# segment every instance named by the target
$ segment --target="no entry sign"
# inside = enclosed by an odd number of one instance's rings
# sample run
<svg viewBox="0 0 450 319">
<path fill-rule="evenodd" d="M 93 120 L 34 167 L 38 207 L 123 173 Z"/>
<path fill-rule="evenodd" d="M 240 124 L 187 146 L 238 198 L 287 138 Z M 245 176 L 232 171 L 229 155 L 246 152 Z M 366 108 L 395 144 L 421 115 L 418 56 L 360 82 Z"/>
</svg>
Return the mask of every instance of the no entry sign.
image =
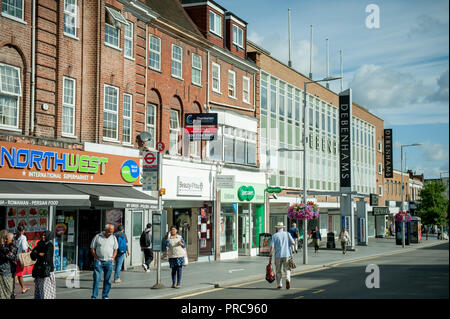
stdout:
<svg viewBox="0 0 450 319">
<path fill-rule="evenodd" d="M 150 171 L 157 170 L 158 168 L 158 153 L 156 152 L 144 152 L 143 155 L 143 171 Z"/>
</svg>

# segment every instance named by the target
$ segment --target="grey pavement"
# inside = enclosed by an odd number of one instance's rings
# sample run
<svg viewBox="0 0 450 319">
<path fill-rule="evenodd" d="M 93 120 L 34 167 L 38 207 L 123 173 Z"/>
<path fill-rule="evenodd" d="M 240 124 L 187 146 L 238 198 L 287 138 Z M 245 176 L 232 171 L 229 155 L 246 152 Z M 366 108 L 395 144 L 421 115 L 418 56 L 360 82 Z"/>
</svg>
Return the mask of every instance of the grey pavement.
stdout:
<svg viewBox="0 0 450 319">
<path fill-rule="evenodd" d="M 234 260 L 203 262 L 190 262 L 188 266 L 183 268 L 183 275 L 180 289 L 171 289 L 171 273 L 169 267 L 161 267 L 161 282 L 168 288 L 160 289 L 150 289 L 156 282 L 156 270 L 152 269 L 150 273 L 144 273 L 141 267 L 121 272 L 121 284 L 113 284 L 109 297 L 113 299 L 149 299 L 172 298 L 225 286 L 264 279 L 265 275 L 265 268 L 268 262 L 268 257 L 254 256 L 256 257 L 240 257 Z M 445 240 L 437 240 L 435 236 L 430 236 L 428 241 L 424 239 L 421 244 L 412 244 L 403 248 L 395 244 L 395 238 L 370 238 L 368 246 L 356 246 L 355 251 L 351 251 L 344 255 L 338 250 L 322 250 L 315 254 L 313 248 L 308 248 L 308 264 L 304 266 L 301 251 L 293 256 L 298 267 L 292 271 L 293 275 L 318 268 L 340 264 L 350 261 L 386 254 L 394 254 L 399 252 L 412 251 L 420 248 L 449 242 Z M 79 288 L 67 288 L 67 282 L 73 285 L 73 281 L 69 278 L 57 278 L 57 299 L 90 299 L 93 280 L 91 271 L 84 271 L 79 273 Z M 27 287 L 31 288 L 25 295 L 20 294 L 16 283 L 17 299 L 33 299 L 34 282 L 30 280 L 25 282 Z M 101 296 L 102 283 L 98 294 Z"/>
</svg>

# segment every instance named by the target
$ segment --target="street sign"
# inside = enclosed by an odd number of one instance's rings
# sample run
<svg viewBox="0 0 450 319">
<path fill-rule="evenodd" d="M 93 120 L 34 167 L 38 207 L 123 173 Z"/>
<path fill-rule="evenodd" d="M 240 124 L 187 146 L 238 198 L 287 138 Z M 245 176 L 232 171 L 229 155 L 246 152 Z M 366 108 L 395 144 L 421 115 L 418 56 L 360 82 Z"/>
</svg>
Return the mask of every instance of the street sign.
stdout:
<svg viewBox="0 0 450 319">
<path fill-rule="evenodd" d="M 142 181 L 143 191 L 153 191 L 153 192 L 158 190 L 158 177 L 157 179 L 158 172 L 156 171 L 144 171 L 142 177 Z"/>
<path fill-rule="evenodd" d="M 162 142 L 158 142 L 157 144 L 157 148 L 158 152 L 163 152 L 165 148 L 165 144 Z"/>
<path fill-rule="evenodd" d="M 385 215 L 389 215 L 389 207 L 372 207 L 373 214 L 374 216 Z"/>
<path fill-rule="evenodd" d="M 222 189 L 233 189 L 235 186 L 235 176 L 233 175 L 217 175 L 216 180 L 216 187 Z"/>
<path fill-rule="evenodd" d="M 268 187 L 267 189 L 266 187 L 266 192 L 269 193 L 280 193 L 282 192 L 282 188 L 278 187 Z"/>
<path fill-rule="evenodd" d="M 370 206 L 378 206 L 379 202 L 378 201 L 378 195 L 376 194 L 370 194 Z"/>
<path fill-rule="evenodd" d="M 143 170 L 144 172 L 149 171 L 157 171 L 158 169 L 158 154 L 157 152 L 153 152 L 149 151 L 143 153 Z"/>
</svg>

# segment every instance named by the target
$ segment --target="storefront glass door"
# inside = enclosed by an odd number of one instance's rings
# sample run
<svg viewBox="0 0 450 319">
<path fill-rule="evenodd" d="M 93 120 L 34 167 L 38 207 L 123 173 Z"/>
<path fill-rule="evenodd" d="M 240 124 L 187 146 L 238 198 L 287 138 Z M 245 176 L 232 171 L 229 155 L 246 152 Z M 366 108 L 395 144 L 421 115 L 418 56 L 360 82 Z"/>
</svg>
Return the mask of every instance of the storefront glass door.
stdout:
<svg viewBox="0 0 450 319">
<path fill-rule="evenodd" d="M 143 220 L 143 211 L 133 211 L 132 214 L 132 236 L 131 251 L 132 265 L 137 265 L 142 263 L 142 253 L 140 249 L 140 237 L 144 229 Z"/>
<path fill-rule="evenodd" d="M 250 204 L 239 204 L 238 207 L 238 255 L 250 255 L 250 243 L 252 238 L 251 231 L 251 217 Z"/>
<path fill-rule="evenodd" d="M 78 223 L 79 227 L 78 238 L 78 265 L 81 270 L 93 270 L 93 257 L 90 251 L 90 246 L 91 242 L 95 236 L 102 231 L 101 222 L 101 210 L 90 209 L 92 210 L 79 210 Z"/>
<path fill-rule="evenodd" d="M 77 223 L 77 210 L 57 210 L 56 213 L 55 237 L 54 242 L 55 249 L 54 254 L 55 271 L 66 270 L 68 265 L 76 264 L 77 249 L 76 245 Z"/>
</svg>

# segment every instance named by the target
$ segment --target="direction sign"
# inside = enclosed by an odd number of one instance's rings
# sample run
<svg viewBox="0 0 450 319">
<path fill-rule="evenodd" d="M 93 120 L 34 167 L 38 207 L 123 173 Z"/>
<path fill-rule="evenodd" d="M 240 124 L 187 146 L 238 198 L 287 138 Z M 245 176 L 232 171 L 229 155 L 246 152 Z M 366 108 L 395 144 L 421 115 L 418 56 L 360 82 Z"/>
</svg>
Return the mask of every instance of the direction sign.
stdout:
<svg viewBox="0 0 450 319">
<path fill-rule="evenodd" d="M 278 187 L 268 187 L 267 189 L 266 187 L 266 192 L 269 193 L 280 193 L 282 192 L 282 188 Z"/>
<path fill-rule="evenodd" d="M 162 142 L 158 142 L 157 144 L 157 148 L 158 152 L 163 152 L 165 148 L 165 144 Z"/>
<path fill-rule="evenodd" d="M 158 170 L 158 153 L 149 151 L 150 152 L 144 152 L 143 155 L 143 171 L 151 171 Z"/>
<path fill-rule="evenodd" d="M 216 187 L 222 189 L 233 189 L 235 186 L 235 176 L 233 175 L 217 175 L 216 180 Z"/>
<path fill-rule="evenodd" d="M 146 191 L 156 191 L 158 190 L 158 186 L 157 171 L 144 171 L 142 176 L 142 180 L 143 190 Z"/>
</svg>

